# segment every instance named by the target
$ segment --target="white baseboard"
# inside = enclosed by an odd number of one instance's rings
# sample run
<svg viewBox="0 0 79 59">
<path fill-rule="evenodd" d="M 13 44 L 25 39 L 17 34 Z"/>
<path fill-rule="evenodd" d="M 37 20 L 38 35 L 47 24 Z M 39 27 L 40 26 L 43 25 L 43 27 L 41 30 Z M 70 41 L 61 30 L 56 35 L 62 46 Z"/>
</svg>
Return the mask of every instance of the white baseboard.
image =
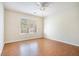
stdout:
<svg viewBox="0 0 79 59">
<path fill-rule="evenodd" d="M 77 46 L 79 47 L 79 45 L 74 43 L 72 43 L 62 40 L 55 39 L 47 37 L 44 37 L 50 40 L 53 40 L 65 43 L 70 45 Z"/>
<path fill-rule="evenodd" d="M 0 50 L 0 56 L 1 56 L 4 46 L 5 42 Z"/>
<path fill-rule="evenodd" d="M 38 39 L 43 37 L 32 37 L 34 38 L 29 38 L 17 40 L 11 41 L 5 41 L 5 44 L 10 43 L 21 41 L 27 40 Z"/>
</svg>

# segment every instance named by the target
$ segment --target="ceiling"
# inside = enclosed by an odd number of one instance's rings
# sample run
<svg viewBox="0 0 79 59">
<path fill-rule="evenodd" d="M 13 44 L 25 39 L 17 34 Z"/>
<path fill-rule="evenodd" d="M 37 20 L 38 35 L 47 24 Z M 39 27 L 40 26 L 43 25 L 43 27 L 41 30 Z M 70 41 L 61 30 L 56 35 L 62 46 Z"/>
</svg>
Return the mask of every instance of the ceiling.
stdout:
<svg viewBox="0 0 79 59">
<path fill-rule="evenodd" d="M 27 13 L 38 16 L 46 16 L 46 12 L 45 11 L 41 11 L 40 9 L 40 5 L 36 2 L 5 2 L 4 5 L 5 8 L 8 9 L 21 12 L 26 13 Z M 46 5 L 47 7 L 47 2 Z M 44 4 L 45 4 L 45 3 L 44 2 Z"/>
</svg>

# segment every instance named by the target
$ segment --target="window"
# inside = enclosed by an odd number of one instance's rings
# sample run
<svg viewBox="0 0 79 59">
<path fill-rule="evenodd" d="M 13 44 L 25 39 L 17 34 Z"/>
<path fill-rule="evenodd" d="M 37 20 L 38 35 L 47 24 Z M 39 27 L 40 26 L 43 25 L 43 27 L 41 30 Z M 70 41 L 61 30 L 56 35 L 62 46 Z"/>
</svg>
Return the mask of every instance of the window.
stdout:
<svg viewBox="0 0 79 59">
<path fill-rule="evenodd" d="M 36 24 L 34 20 L 22 19 L 21 20 L 21 33 L 33 33 L 37 32 L 37 29 Z"/>
</svg>

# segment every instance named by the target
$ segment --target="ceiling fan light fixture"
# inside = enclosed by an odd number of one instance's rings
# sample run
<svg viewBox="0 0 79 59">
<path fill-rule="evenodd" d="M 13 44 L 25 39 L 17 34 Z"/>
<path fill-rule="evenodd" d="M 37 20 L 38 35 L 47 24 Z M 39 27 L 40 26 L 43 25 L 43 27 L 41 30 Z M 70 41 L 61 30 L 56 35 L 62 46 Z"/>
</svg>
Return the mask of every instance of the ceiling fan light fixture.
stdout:
<svg viewBox="0 0 79 59">
<path fill-rule="evenodd" d="M 43 11 L 46 9 L 47 6 L 48 8 L 49 2 L 37 2 L 37 6 L 41 7 L 39 8 L 42 12 Z"/>
</svg>

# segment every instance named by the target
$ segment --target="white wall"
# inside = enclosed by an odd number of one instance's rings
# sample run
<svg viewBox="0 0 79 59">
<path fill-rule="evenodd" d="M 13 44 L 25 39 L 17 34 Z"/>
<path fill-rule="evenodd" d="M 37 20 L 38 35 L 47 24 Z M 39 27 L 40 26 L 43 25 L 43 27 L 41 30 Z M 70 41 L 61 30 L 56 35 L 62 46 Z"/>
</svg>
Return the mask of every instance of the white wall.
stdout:
<svg viewBox="0 0 79 59">
<path fill-rule="evenodd" d="M 43 25 L 42 27 L 43 23 L 42 21 L 44 20 L 40 17 L 35 16 L 28 14 L 22 13 L 10 10 L 5 10 L 5 43 L 9 43 L 18 41 L 31 39 L 36 38 L 41 38 L 43 35 Z M 21 34 L 20 31 L 20 19 L 24 18 L 22 17 L 29 19 L 30 21 L 30 19 L 35 21 L 33 22 L 37 24 L 37 28 L 38 32 L 33 34 Z"/>
<path fill-rule="evenodd" d="M 78 45 L 79 47 L 79 3 L 68 3 L 64 2 L 66 3 L 55 3 L 51 4 L 49 8 L 48 7 L 49 12 L 48 10 L 48 14 L 45 18 L 44 23 L 44 31 L 45 37 L 46 37 L 50 39 L 64 42 L 75 45 Z"/>
<path fill-rule="evenodd" d="M 3 5 L 4 4 L 0 3 L 0 55 L 1 55 L 4 44 L 4 10 Z"/>
</svg>

